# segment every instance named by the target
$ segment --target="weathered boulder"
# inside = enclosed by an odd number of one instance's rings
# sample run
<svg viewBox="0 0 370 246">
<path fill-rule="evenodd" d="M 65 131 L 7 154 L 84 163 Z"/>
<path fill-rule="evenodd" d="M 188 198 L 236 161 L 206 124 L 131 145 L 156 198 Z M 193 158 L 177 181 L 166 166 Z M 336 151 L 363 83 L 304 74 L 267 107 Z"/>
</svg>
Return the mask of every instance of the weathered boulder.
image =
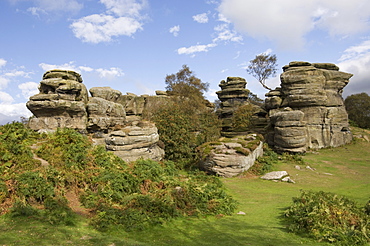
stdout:
<svg viewBox="0 0 370 246">
<path fill-rule="evenodd" d="M 303 113 L 303 117 L 302 121 L 305 122 L 307 131 L 307 142 L 306 146 L 310 148 L 336 147 L 351 142 L 352 136 L 348 129 L 348 116 L 344 106 L 342 95 L 343 88 L 347 85 L 352 74 L 341 72 L 335 64 L 327 63 L 292 62 L 288 65 L 283 67 L 284 72 L 280 75 L 281 81 L 281 87 L 271 91 L 266 94 L 265 106 L 271 117 L 287 106 L 295 111 L 298 110 Z M 273 145 L 285 148 L 289 151 L 293 149 L 286 146 L 280 146 L 281 142 L 281 138 L 277 137 Z M 277 132 L 274 128 L 280 127 L 272 124 L 272 133 L 269 133 L 269 144 L 272 136 Z M 301 152 L 305 151 L 305 148 L 301 147 Z M 296 151 L 300 152 L 300 150 L 294 147 Z M 300 140 L 304 141 L 301 135 Z M 300 123 L 298 127 L 302 127 Z"/>
<path fill-rule="evenodd" d="M 118 126 L 124 126 L 125 124 L 126 115 L 123 105 L 109 101 L 99 97 L 91 97 L 87 105 L 88 120 L 87 124 L 87 128 L 89 132 L 97 132 L 95 131 L 107 132 L 112 129 Z"/>
<path fill-rule="evenodd" d="M 134 126 L 125 126 L 122 130 L 116 131 L 111 132 L 105 140 L 107 150 L 112 151 L 119 157 L 128 162 L 134 161 L 140 158 L 149 159 L 159 161 L 163 159 L 164 155 L 164 150 L 158 146 L 159 138 L 158 131 L 154 124 L 149 122 L 142 122 L 138 125 Z"/>
<path fill-rule="evenodd" d="M 217 111 L 217 113 L 222 122 L 222 128 L 221 135 L 231 137 L 244 134 L 248 134 L 248 127 L 239 127 L 240 129 L 233 127 L 233 118 L 234 114 L 239 107 L 250 105 L 252 113 L 252 118 L 254 130 L 263 130 L 267 123 L 267 113 L 264 109 L 257 105 L 253 105 L 248 99 L 250 94 L 249 90 L 245 88 L 247 83 L 244 78 L 236 77 L 228 77 L 226 81 L 222 80 L 219 85 L 221 89 L 221 91 L 216 92 L 220 101 L 220 107 Z"/>
<path fill-rule="evenodd" d="M 274 114 L 270 117 L 270 123 L 273 127 L 274 131 L 273 140 L 273 144 L 276 150 L 280 152 L 286 152 L 301 153 L 306 151 L 308 143 L 307 140 L 307 131 L 306 122 L 303 121 L 304 113 L 298 110 L 290 110 L 286 109 L 285 111 L 278 112 Z"/>
<path fill-rule="evenodd" d="M 232 177 L 242 173 L 242 172 L 247 171 L 250 167 L 254 165 L 255 160 L 263 154 L 263 143 L 260 137 L 256 137 L 255 133 L 247 136 L 238 136 L 230 139 L 222 138 L 217 142 L 206 143 L 199 147 L 199 149 L 202 159 L 199 164 L 200 168 L 210 173 L 225 177 Z"/>
<path fill-rule="evenodd" d="M 275 171 L 267 173 L 265 175 L 261 176 L 261 179 L 270 180 L 280 180 L 285 177 L 289 175 L 286 171 Z"/>
<path fill-rule="evenodd" d="M 88 95 L 86 87 L 82 83 L 81 77 L 77 72 L 62 70 L 52 70 L 45 73 L 39 87 L 39 94 L 32 96 L 25 106 L 34 114 L 35 118 L 31 118 L 29 122 L 29 128 L 36 130 L 54 130 L 60 127 L 67 127 L 83 131 L 86 129 L 87 117 L 86 106 L 88 99 Z"/>
<path fill-rule="evenodd" d="M 122 95 L 122 93 L 120 91 L 112 89 L 113 88 L 107 87 L 94 87 L 89 90 L 92 97 L 96 97 L 104 99 L 108 101 L 115 102 L 119 101 L 118 100 Z"/>
</svg>

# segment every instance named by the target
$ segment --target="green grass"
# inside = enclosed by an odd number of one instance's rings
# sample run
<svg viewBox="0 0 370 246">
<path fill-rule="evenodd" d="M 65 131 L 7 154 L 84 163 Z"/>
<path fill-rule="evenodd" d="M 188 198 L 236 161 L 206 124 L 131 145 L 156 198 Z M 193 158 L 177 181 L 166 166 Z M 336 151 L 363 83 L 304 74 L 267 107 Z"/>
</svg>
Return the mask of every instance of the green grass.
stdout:
<svg viewBox="0 0 370 246">
<path fill-rule="evenodd" d="M 312 239 L 300 236 L 287 231 L 281 219 L 282 212 L 292 204 L 292 197 L 300 197 L 300 190 L 326 191 L 344 195 L 353 200 L 363 207 L 370 198 L 370 143 L 360 140 L 342 147 L 325 149 L 308 153 L 303 157 L 305 165 L 300 165 L 301 171 L 295 168 L 296 163 L 289 163 L 281 161 L 275 166 L 273 170 L 286 170 L 296 184 L 267 181 L 254 177 L 246 176 L 231 178 L 223 180 L 229 192 L 239 203 L 237 211 L 243 211 L 246 215 L 239 215 L 180 219 L 140 232 L 125 232 L 117 230 L 105 234 L 92 229 L 84 218 L 75 226 L 54 226 L 46 224 L 31 218 L 16 219 L 5 216 L 0 217 L 0 245 L 139 245 L 272 245 L 330 245 L 325 243 L 319 243 Z M 306 169 L 306 165 L 316 170 Z"/>
</svg>

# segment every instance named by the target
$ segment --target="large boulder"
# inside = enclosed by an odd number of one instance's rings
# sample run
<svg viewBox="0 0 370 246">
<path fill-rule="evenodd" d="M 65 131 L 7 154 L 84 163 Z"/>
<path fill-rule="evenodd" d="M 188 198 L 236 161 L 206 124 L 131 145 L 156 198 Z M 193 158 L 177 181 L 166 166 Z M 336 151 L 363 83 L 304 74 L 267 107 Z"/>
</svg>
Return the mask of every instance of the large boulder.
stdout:
<svg viewBox="0 0 370 246">
<path fill-rule="evenodd" d="M 342 90 L 347 85 L 352 74 L 340 72 L 338 67 L 334 64 L 328 63 L 292 62 L 283 68 L 284 72 L 280 75 L 281 81 L 281 87 L 267 93 L 265 103 L 266 108 L 269 112 L 270 117 L 274 117 L 274 115 L 283 109 L 288 107 L 294 110 L 299 110 L 303 115 L 302 121 L 305 122 L 307 131 L 306 146 L 310 148 L 315 148 L 336 147 L 347 143 L 352 140 L 352 136 L 348 129 L 348 116 L 344 106 L 344 102 L 342 96 Z M 290 148 L 286 146 L 279 146 L 282 142 L 279 136 L 280 131 L 275 129 L 277 125 L 272 125 L 272 129 L 269 134 L 271 141 L 271 135 L 277 134 L 276 140 L 273 145 L 289 149 L 294 149 L 298 151 L 297 147 Z M 300 147 L 303 152 L 305 148 Z"/>
<path fill-rule="evenodd" d="M 105 140 L 107 150 L 112 151 L 116 155 L 124 160 L 128 162 L 134 161 L 140 158 L 149 159 L 159 161 L 163 159 L 164 155 L 164 150 L 158 146 L 159 138 L 158 131 L 154 124 L 149 122 L 145 122 L 141 121 L 140 124 L 132 126 L 127 126 L 120 130 L 111 132 Z"/>
<path fill-rule="evenodd" d="M 43 75 L 43 79 L 40 83 L 39 88 L 39 94 L 30 97 L 30 99 L 25 106 L 33 113 L 35 117 L 30 119 L 29 124 L 29 128 L 36 130 L 54 130 L 60 127 L 67 127 L 83 131 L 86 129 L 87 117 L 86 106 L 88 99 L 88 95 L 86 87 L 82 83 L 81 76 L 76 72 L 64 70 L 52 70 L 47 72 Z"/>
<path fill-rule="evenodd" d="M 95 131 L 103 132 L 107 132 L 112 129 L 116 128 L 119 126 L 124 126 L 125 124 L 126 115 L 124 107 L 120 104 L 98 97 L 91 97 L 87 105 L 88 120 L 87 124 L 87 128 L 89 132 L 97 132 Z"/>
<path fill-rule="evenodd" d="M 256 134 L 250 134 L 252 135 L 238 136 L 231 138 L 222 138 L 217 142 L 206 143 L 199 147 L 199 151 L 202 158 L 199 164 L 199 167 L 209 173 L 225 177 L 232 177 L 238 175 L 247 170 L 254 165 L 256 159 L 263 155 L 263 143 L 261 137 L 256 136 Z"/>
</svg>

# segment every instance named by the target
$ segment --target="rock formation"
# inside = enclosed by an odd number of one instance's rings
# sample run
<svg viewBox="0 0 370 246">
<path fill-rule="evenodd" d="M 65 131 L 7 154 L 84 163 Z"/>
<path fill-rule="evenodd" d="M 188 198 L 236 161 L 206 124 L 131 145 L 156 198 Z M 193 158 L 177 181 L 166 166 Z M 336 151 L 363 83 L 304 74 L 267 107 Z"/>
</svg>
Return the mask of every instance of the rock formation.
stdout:
<svg viewBox="0 0 370 246">
<path fill-rule="evenodd" d="M 222 80 L 219 85 L 221 89 L 221 91 L 216 92 L 220 101 L 220 108 L 217 113 L 222 121 L 222 135 L 230 137 L 238 135 L 248 134 L 248 128 L 243 127 L 238 129 L 233 126 L 233 116 L 236 110 L 241 106 L 250 105 L 252 109 L 253 113 L 252 117 L 254 130 L 257 128 L 263 129 L 267 124 L 267 117 L 266 119 L 267 112 L 259 106 L 251 104 L 248 99 L 249 97 L 250 91 L 245 88 L 247 83 L 244 78 L 236 77 L 228 77 L 226 81 Z"/>
<path fill-rule="evenodd" d="M 117 156 L 128 162 L 136 160 L 140 158 L 148 159 L 152 159 L 158 161 L 162 160 L 164 156 L 164 150 L 157 145 L 159 138 L 158 131 L 154 124 L 149 122 L 145 122 L 141 121 L 140 125 L 132 126 L 127 126 L 120 130 L 111 132 L 105 140 L 107 149 L 114 152 Z"/>
<path fill-rule="evenodd" d="M 204 170 L 209 173 L 225 177 L 232 177 L 238 175 L 247 170 L 254 165 L 255 160 L 263 154 L 263 147 L 262 136 L 258 136 L 255 134 L 248 134 L 250 135 L 239 136 L 232 138 L 222 138 L 217 142 L 213 142 L 207 143 L 199 147 L 199 151 L 202 158 L 199 164 L 200 169 Z"/>
<path fill-rule="evenodd" d="M 45 73 L 39 87 L 39 94 L 32 96 L 27 103 L 27 107 L 33 113 L 35 117 L 30 119 L 29 124 L 30 128 L 34 130 L 55 130 L 58 128 L 72 128 L 84 133 L 92 134 L 95 144 L 102 144 L 106 145 L 107 150 L 114 151 L 115 154 L 126 161 L 133 161 L 139 158 L 149 158 L 155 160 L 161 160 L 164 156 L 164 150 L 158 146 L 159 137 L 157 129 L 153 123 L 146 122 L 142 121 L 141 116 L 146 106 L 150 107 L 154 104 L 160 102 L 166 97 L 165 92 L 157 92 L 162 95 L 156 96 L 137 96 L 131 93 L 124 95 L 120 92 L 109 87 L 95 87 L 90 89 L 91 98 L 88 94 L 86 87 L 82 83 L 82 77 L 77 73 L 72 71 L 58 70 L 52 70 Z"/>
<path fill-rule="evenodd" d="M 64 127 L 73 128 L 82 131 L 86 130 L 87 118 L 86 106 L 88 101 L 88 93 L 86 88 L 82 83 L 82 78 L 78 73 L 71 71 L 57 70 L 53 70 L 45 73 L 39 87 L 39 94 L 32 96 L 25 106 L 33 113 L 35 117 L 30 119 L 29 126 L 31 129 L 38 130 L 42 129 L 47 130 L 54 130 L 59 127 L 63 128 Z"/>
<path fill-rule="evenodd" d="M 303 152 L 308 148 L 315 148 L 336 147 L 347 143 L 351 141 L 352 137 L 348 127 L 348 116 L 344 106 L 342 95 L 342 91 L 349 81 L 353 74 L 340 72 L 336 64 L 324 63 L 292 62 L 288 65 L 283 67 L 283 72 L 281 75 L 281 88 L 277 88 L 266 94 L 265 106 L 269 113 L 271 120 L 271 130 L 268 135 L 268 140 L 269 144 L 282 151 L 297 152 Z M 302 144 L 305 138 L 305 145 Z"/>
</svg>

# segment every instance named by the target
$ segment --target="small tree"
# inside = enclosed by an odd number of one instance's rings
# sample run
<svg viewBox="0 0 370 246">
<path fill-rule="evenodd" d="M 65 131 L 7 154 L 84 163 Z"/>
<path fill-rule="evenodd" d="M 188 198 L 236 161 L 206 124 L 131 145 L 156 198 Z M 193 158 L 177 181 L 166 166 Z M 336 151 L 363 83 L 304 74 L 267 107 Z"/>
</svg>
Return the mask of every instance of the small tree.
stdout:
<svg viewBox="0 0 370 246">
<path fill-rule="evenodd" d="M 364 128 L 370 128 L 370 96 L 366 93 L 360 93 L 358 94 L 354 94 L 347 97 L 344 102 L 348 115 L 349 119 L 359 127 Z"/>
<path fill-rule="evenodd" d="M 250 61 L 250 64 L 246 70 L 246 71 L 258 80 L 264 88 L 268 90 L 273 90 L 265 84 L 266 79 L 270 77 L 274 77 L 276 74 L 277 68 L 276 70 L 277 63 L 276 65 L 277 60 L 276 55 L 260 54 L 261 55 L 257 55 L 254 59 Z"/>
<path fill-rule="evenodd" d="M 166 89 L 170 95 L 182 96 L 189 98 L 198 102 L 205 100 L 203 94 L 205 92 L 208 90 L 209 84 L 202 81 L 194 75 L 193 71 L 191 71 L 187 65 L 183 65 L 181 70 L 175 74 L 167 75 L 165 81 L 166 85 Z"/>
</svg>

